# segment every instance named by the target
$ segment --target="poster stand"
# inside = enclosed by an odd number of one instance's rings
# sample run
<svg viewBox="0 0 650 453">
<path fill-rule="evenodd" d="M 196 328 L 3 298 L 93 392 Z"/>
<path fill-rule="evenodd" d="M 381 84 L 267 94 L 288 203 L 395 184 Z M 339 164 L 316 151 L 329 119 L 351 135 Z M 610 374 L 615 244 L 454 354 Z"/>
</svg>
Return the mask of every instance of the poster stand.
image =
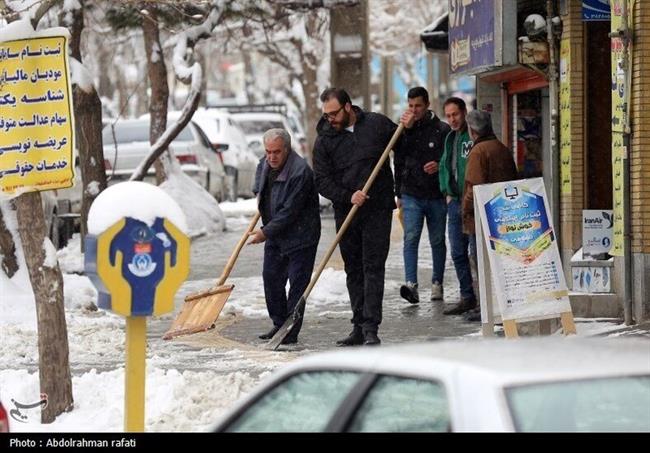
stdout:
<svg viewBox="0 0 650 453">
<path fill-rule="evenodd" d="M 504 280 L 514 274 L 512 261 L 504 264 L 501 261 L 511 259 L 507 256 L 502 256 L 495 252 L 496 247 L 492 246 L 492 250 L 487 249 L 495 238 L 485 232 L 489 230 L 484 201 L 497 194 L 504 189 L 507 183 L 474 186 L 474 203 L 477 255 L 477 260 L 482 328 L 482 335 L 487 337 L 494 336 L 494 325 L 502 322 L 506 338 L 518 338 L 517 323 L 533 321 L 540 321 L 540 334 L 551 334 L 551 319 L 559 318 L 565 335 L 576 334 L 576 329 L 568 298 L 568 291 L 562 275 L 560 259 L 551 261 L 558 275 L 558 284 L 552 288 L 547 287 L 541 292 L 532 287 L 518 291 L 521 298 L 525 300 L 526 310 L 518 312 L 510 309 L 505 299 L 513 295 L 506 296 L 505 291 L 514 291 Z M 514 181 L 509 184 L 523 184 L 527 190 L 529 185 L 541 185 L 540 198 L 545 199 L 545 192 L 541 178 L 532 180 Z M 502 271 L 495 273 L 492 267 L 495 263 L 509 266 L 510 273 Z M 557 253 L 557 243 L 552 240 L 544 254 Z M 526 266 L 532 263 L 516 263 L 514 267 L 515 271 L 519 267 L 522 275 L 526 273 Z M 545 308 L 546 303 L 551 308 Z M 543 209 L 548 210 L 542 203 Z M 505 311 L 505 320 L 502 315 Z"/>
</svg>

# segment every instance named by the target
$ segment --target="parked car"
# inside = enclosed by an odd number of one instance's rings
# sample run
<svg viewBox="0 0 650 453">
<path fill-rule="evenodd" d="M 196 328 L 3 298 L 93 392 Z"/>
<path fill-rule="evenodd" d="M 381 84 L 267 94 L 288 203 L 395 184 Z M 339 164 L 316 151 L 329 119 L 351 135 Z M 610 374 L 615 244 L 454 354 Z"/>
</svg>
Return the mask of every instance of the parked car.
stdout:
<svg viewBox="0 0 650 453">
<path fill-rule="evenodd" d="M 239 126 L 227 111 L 212 109 L 200 109 L 195 112 L 192 119 L 195 124 L 200 127 L 215 151 L 219 154 L 225 168 L 226 178 L 226 198 L 231 201 L 236 201 L 239 196 L 250 198 L 254 196 L 252 192 L 257 164 L 259 160 L 253 152 L 249 150 L 245 135 Z M 170 118 L 177 118 L 180 113 L 170 113 Z"/>
<path fill-rule="evenodd" d="M 264 149 L 262 141 L 263 134 L 268 130 L 272 128 L 283 128 L 291 135 L 292 149 L 302 156 L 306 156 L 305 140 L 296 135 L 289 121 L 286 116 L 280 113 L 268 112 L 246 112 L 244 113 L 233 113 L 232 115 L 244 132 L 250 148 L 258 157 L 264 157 Z"/>
<path fill-rule="evenodd" d="M 78 227 L 79 212 L 73 212 L 71 200 L 58 194 L 59 190 L 41 191 L 41 202 L 44 214 L 46 233 L 57 250 L 66 246 L 68 241 L 72 236 Z M 67 191 L 73 189 L 64 189 Z"/>
<path fill-rule="evenodd" d="M 215 428 L 217 432 L 270 431 L 396 432 L 401 431 L 639 431 L 650 432 L 650 342 L 644 339 L 609 339 L 548 337 L 513 340 L 498 339 L 494 340 L 445 341 L 423 344 L 349 350 L 308 356 L 277 372 L 225 415 Z"/>
<path fill-rule="evenodd" d="M 1 402 L 0 403 L 0 433 L 8 433 L 9 431 L 9 426 L 8 415 L 6 411 Z"/>
<path fill-rule="evenodd" d="M 103 129 L 103 147 L 106 171 L 109 181 L 109 185 L 117 181 L 128 179 L 137 167 L 145 158 L 150 151 L 149 136 L 149 118 L 133 120 L 119 120 L 112 125 Z M 183 171 L 219 200 L 223 199 L 225 193 L 224 189 L 225 173 L 223 164 L 220 159 L 215 159 L 215 152 L 207 139 L 198 126 L 190 122 L 179 134 L 169 147 L 180 164 Z M 147 179 L 153 180 L 155 173 L 152 165 L 147 174 Z"/>
</svg>

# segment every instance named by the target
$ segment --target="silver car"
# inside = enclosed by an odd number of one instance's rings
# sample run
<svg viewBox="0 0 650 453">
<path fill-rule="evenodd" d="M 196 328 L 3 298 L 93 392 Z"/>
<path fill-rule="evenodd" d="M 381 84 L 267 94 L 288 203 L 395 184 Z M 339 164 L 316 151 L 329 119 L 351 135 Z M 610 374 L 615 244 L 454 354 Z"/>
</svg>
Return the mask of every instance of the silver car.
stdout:
<svg viewBox="0 0 650 453">
<path fill-rule="evenodd" d="M 139 119 L 135 120 L 120 120 L 103 129 L 103 149 L 107 176 L 109 180 L 109 184 L 128 179 L 138 166 L 148 155 L 151 147 L 149 143 L 149 119 Z M 219 159 L 215 157 L 215 152 L 205 136 L 197 126 L 190 122 L 179 134 L 169 147 L 180 164 L 183 171 L 219 200 L 223 200 L 225 173 L 223 165 Z M 146 180 L 153 180 L 155 172 L 153 168 L 149 168 Z"/>
</svg>

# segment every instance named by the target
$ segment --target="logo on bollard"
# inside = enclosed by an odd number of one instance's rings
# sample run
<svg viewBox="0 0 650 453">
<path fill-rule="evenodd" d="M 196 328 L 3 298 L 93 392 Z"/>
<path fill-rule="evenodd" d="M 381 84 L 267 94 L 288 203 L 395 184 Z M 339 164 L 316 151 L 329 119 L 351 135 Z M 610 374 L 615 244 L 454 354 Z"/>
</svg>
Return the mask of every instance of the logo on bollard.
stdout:
<svg viewBox="0 0 650 453">
<path fill-rule="evenodd" d="M 120 220 L 98 236 L 89 235 L 86 239 L 86 270 L 99 292 L 98 303 L 99 307 L 126 316 L 140 316 L 159 315 L 173 311 L 173 296 L 189 273 L 189 239 L 167 219 L 157 218 L 151 226 L 139 220 L 127 217 Z"/>
</svg>

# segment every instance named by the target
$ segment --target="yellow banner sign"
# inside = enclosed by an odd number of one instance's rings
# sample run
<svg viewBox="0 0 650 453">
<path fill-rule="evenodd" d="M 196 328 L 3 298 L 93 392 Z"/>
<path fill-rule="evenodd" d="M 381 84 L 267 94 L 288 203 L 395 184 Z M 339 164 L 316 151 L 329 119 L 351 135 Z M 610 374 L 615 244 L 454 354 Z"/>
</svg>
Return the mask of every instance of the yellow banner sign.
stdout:
<svg viewBox="0 0 650 453">
<path fill-rule="evenodd" d="M 560 46 L 560 81 L 559 85 L 560 105 L 560 153 L 561 165 L 560 169 L 561 187 L 561 193 L 566 195 L 571 194 L 572 190 L 571 181 L 571 96 L 570 70 L 571 60 L 570 44 L 568 39 L 562 39 Z"/>
<path fill-rule="evenodd" d="M 624 256 L 624 205 L 625 199 L 624 174 L 624 161 L 626 153 L 624 142 L 625 127 L 629 113 L 629 80 L 624 67 L 624 46 L 622 40 L 618 37 L 611 39 L 612 120 L 612 166 L 613 188 L 613 212 L 614 220 L 612 245 L 610 254 L 616 256 Z M 614 33 L 622 27 L 623 0 L 612 0 L 611 5 L 611 29 Z M 633 9 L 629 2 L 628 15 L 632 15 Z M 633 23 L 630 16 L 627 23 Z M 631 47 L 628 52 L 631 54 Z"/>
<path fill-rule="evenodd" d="M 61 36 L 9 41 L 0 43 L 0 196 L 12 197 L 24 192 L 39 191 L 72 187 L 74 178 L 74 125 L 71 88 L 68 75 L 67 39 Z"/>
</svg>

